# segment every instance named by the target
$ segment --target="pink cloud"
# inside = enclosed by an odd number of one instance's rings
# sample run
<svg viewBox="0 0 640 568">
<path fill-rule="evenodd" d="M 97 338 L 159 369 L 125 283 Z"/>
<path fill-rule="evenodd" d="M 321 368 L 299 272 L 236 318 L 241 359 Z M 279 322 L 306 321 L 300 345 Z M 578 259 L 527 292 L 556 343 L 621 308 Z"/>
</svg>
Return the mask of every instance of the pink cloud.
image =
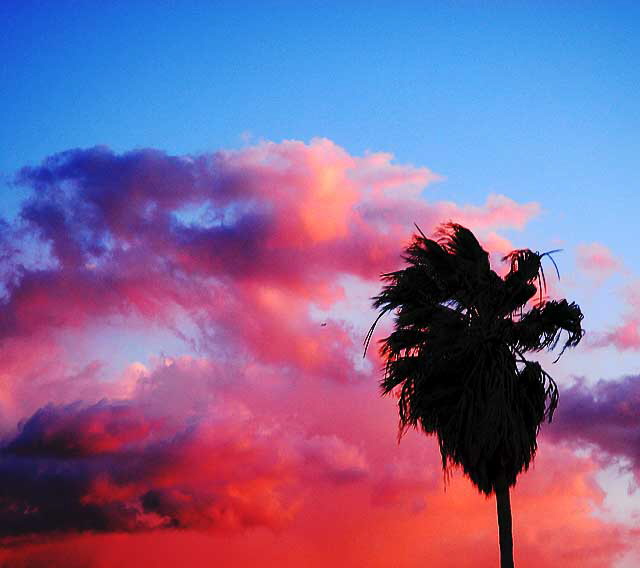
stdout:
<svg viewBox="0 0 640 568">
<path fill-rule="evenodd" d="M 179 357 L 160 359 L 152 370 L 136 365 L 118 381 L 129 384 L 130 397 L 117 401 L 49 407 L 34 414 L 5 446 L 1 475 L 4 503 L 14 504 L 4 512 L 4 526 L 20 534 L 57 534 L 51 543 L 39 538 L 2 553 L 11 566 L 51 564 L 79 547 L 86 566 L 114 566 L 135 554 L 142 565 L 169 566 L 179 556 L 193 566 L 203 565 L 213 554 L 231 568 L 260 560 L 268 567 L 307 559 L 318 567 L 343 561 L 358 565 L 414 567 L 428 558 L 439 566 L 495 565 L 497 558 L 494 502 L 479 495 L 467 480 L 456 473 L 445 492 L 436 442 L 412 431 L 397 445 L 394 401 L 380 398 L 370 382 L 343 383 L 316 380 L 307 375 L 295 379 L 260 365 L 231 365 L 206 358 Z M 629 546 L 626 527 L 595 519 L 592 514 L 604 497 L 594 478 L 599 465 L 543 440 L 534 468 L 520 479 L 513 494 L 516 555 L 520 566 L 554 566 L 560 556 L 566 566 L 608 566 Z M 186 542 L 203 542 L 193 531 L 206 533 L 208 545 L 185 557 Z M 162 536 L 100 537 L 94 533 L 151 532 L 163 531 Z M 583 406 L 570 392 L 562 399 L 566 409 Z M 90 529 L 94 535 L 61 537 L 61 530 L 71 534 Z M 544 427 L 545 439 L 556 426 Z M 42 511 L 24 516 L 19 511 Z M 332 547 L 321 547 L 329 539 Z"/>
<path fill-rule="evenodd" d="M 599 243 L 590 243 L 577 246 L 577 262 L 578 266 L 597 282 L 602 282 L 622 267 L 621 261 L 615 257 L 611 251 L 605 246 Z"/>
<path fill-rule="evenodd" d="M 206 350 L 232 350 L 268 363 L 341 381 L 356 380 L 362 375 L 351 362 L 359 350 L 362 333 L 337 320 L 323 329 L 308 315 L 311 304 L 326 310 L 345 297 L 339 280 L 346 275 L 377 283 L 378 274 L 400 264 L 400 252 L 416 220 L 426 232 L 448 217 L 464 217 L 478 229 L 492 232 L 499 227 L 519 227 L 539 211 L 536 204 L 520 205 L 505 197 L 491 196 L 484 206 L 459 206 L 452 203 L 427 203 L 418 192 L 439 177 L 426 169 L 392 163 L 392 155 L 381 153 L 356 158 L 327 139 L 317 139 L 308 144 L 295 141 L 261 144 L 240 150 L 189 157 L 174 157 L 155 150 L 140 150 L 118 155 L 103 147 L 65 152 L 48 158 L 40 166 L 22 169 L 17 180 L 34 191 L 23 207 L 20 226 L 3 232 L 8 257 L 4 300 L 0 305 L 0 338 L 14 341 L 31 336 L 55 344 L 60 333 L 77 333 L 103 325 L 116 327 L 134 319 L 182 332 L 177 322 L 186 317 L 193 322 L 185 336 Z M 25 405 L 25 411 L 34 412 L 34 405 Z M 21 345 L 29 350 L 26 338 Z"/>
<path fill-rule="evenodd" d="M 603 334 L 592 341 L 591 345 L 597 347 L 612 345 L 621 350 L 635 350 L 640 349 L 640 329 L 639 331 L 640 320 L 634 318 L 628 320 L 611 331 Z"/>
<path fill-rule="evenodd" d="M 125 565 L 134 554 L 142 566 L 208 565 L 213 556 L 224 566 L 340 565 L 405 568 L 429 563 L 440 566 L 490 565 L 496 562 L 495 504 L 478 496 L 466 479 L 456 478 L 444 493 L 436 444 L 412 432 L 397 446 L 394 401 L 380 399 L 376 387 L 381 362 L 374 349 L 362 364 L 362 340 L 366 331 L 338 309 L 349 295 L 348 279 L 377 287 L 379 274 L 401 265 L 401 250 L 417 222 L 426 233 L 448 218 L 471 225 L 492 252 L 504 254 L 510 245 L 497 231 L 522 227 L 539 213 L 539 205 L 492 194 L 482 206 L 430 201 L 421 192 L 441 177 L 427 169 L 393 163 L 392 155 L 381 153 L 353 156 L 327 139 L 307 143 L 288 141 L 196 156 L 174 157 L 152 149 L 116 154 L 105 148 L 68 151 L 20 172 L 19 181 L 33 190 L 17 226 L 4 233 L 8 258 L 0 314 L 0 372 L 4 435 L 0 510 L 4 537 L 40 536 L 3 553 L 10 566 L 62 565 L 72 546 L 85 566 Z M 523 566 L 552 566 L 561 553 L 567 566 L 607 566 L 625 546 L 624 528 L 594 519 L 591 514 L 602 496 L 592 477 L 598 466 L 552 447 L 540 470 L 524 476 L 513 498 L 527 522 L 515 523 Z M 199 356 L 159 357 L 154 363 L 136 362 L 112 377 L 88 352 L 82 365 L 68 356 L 76 338 L 100 328 L 114 333 L 134 325 L 143 332 L 157 327 L 174 329 Z M 571 527 L 571 539 L 550 537 L 562 527 Z M 321 323 L 311 315 L 315 309 L 330 313 Z M 10 421 L 25 418 L 17 431 Z"/>
<path fill-rule="evenodd" d="M 30 330 L 39 325 L 57 326 L 84 325 L 88 318 L 104 318 L 134 310 L 147 316 L 164 314 L 176 304 L 190 307 L 210 300 L 199 287 L 205 279 L 227 280 L 236 284 L 257 280 L 301 295 L 307 300 L 330 301 L 336 294 L 326 285 L 340 274 L 352 274 L 374 280 L 382 268 L 398 261 L 398 249 L 413 221 L 419 221 L 426 231 L 447 218 L 459 218 L 477 228 L 521 227 L 540 210 L 536 204 L 520 205 L 503 196 L 490 196 L 485 206 L 458 206 L 452 203 L 428 204 L 406 188 L 422 187 L 438 178 L 426 169 L 392 164 L 389 154 L 371 154 L 363 158 L 353 157 L 327 139 L 318 139 L 307 145 L 300 142 L 267 143 L 237 151 L 185 158 L 172 157 L 154 150 L 141 150 L 118 156 L 103 148 L 70 151 L 51 157 L 38 167 L 23 169 L 18 181 L 35 189 L 35 195 L 23 208 L 22 219 L 44 245 L 51 244 L 51 253 L 59 264 L 48 271 L 30 270 L 15 279 L 4 310 L 13 322 L 11 331 Z M 381 184 L 395 195 L 391 198 L 382 197 L 373 191 Z M 201 212 L 194 218 L 184 219 L 184 207 Z M 49 291 L 73 302 L 51 301 Z M 181 291 L 191 281 L 188 294 Z"/>
<path fill-rule="evenodd" d="M 638 293 L 638 280 L 628 285 L 624 291 L 624 295 L 627 305 L 626 312 L 622 317 L 620 323 L 608 331 L 594 333 L 589 340 L 589 346 L 596 348 L 600 347 L 613 346 L 617 349 L 622 350 L 635 350 L 640 349 L 640 296 Z"/>
</svg>

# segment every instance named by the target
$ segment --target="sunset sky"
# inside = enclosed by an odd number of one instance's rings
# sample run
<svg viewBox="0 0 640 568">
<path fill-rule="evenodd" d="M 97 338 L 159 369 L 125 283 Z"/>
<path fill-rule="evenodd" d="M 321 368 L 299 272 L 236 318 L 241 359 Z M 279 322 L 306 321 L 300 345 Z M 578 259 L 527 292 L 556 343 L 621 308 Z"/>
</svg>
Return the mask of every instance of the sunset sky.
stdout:
<svg viewBox="0 0 640 568">
<path fill-rule="evenodd" d="M 477 233 L 499 273 L 505 269 L 499 258 L 514 248 L 554 250 L 561 278 L 545 263 L 549 296 L 577 301 L 584 312 L 585 338 L 555 364 L 548 353 L 540 357 L 562 390 L 554 423 L 542 427 L 536 461 L 511 492 L 517 567 L 631 568 L 640 565 L 640 255 L 638 240 L 640 128 L 640 7 L 634 2 L 94 2 L 6 0 L 0 3 L 0 189 L 0 567 L 7 568 L 209 567 L 320 568 L 494 567 L 499 563 L 495 500 L 484 498 L 460 472 L 445 485 L 436 441 L 411 431 L 397 444 L 397 402 L 379 395 L 382 361 L 375 348 L 362 357 L 365 334 L 375 317 L 370 298 L 380 290 L 379 274 L 400 268 L 416 222 L 426 234 L 452 219 Z M 382 319 L 373 341 L 383 338 L 394 322 Z"/>
</svg>

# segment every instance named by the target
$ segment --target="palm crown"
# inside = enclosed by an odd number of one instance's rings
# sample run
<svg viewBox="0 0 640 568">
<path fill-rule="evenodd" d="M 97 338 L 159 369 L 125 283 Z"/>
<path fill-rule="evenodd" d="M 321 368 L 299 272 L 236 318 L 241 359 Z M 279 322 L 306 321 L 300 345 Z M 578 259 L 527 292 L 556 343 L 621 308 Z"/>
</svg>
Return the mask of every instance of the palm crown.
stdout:
<svg viewBox="0 0 640 568">
<path fill-rule="evenodd" d="M 525 360 L 525 352 L 555 348 L 564 330 L 567 335 L 562 349 L 577 345 L 583 335 L 581 323 L 583 317 L 578 304 L 544 299 L 541 292 L 546 288 L 541 262 L 544 255 L 527 249 L 515 250 L 503 258 L 511 264 L 504 279 L 491 269 L 488 254 L 480 245 L 471 231 L 458 224 L 448 223 L 440 228 L 438 241 L 429 239 L 420 231 L 405 252 L 406 268 L 382 275 L 386 284 L 373 303 L 380 312 L 364 342 L 368 345 L 377 322 L 384 313 L 395 312 L 394 332 L 381 341 L 381 353 L 387 362 L 381 386 L 383 393 L 398 393 L 400 435 L 410 425 L 437 436 L 445 473 L 453 465 L 459 465 L 481 492 L 490 495 L 499 486 L 513 486 L 520 472 L 527 469 L 536 452 L 539 427 L 546 418 L 550 421 L 558 402 L 557 385 L 537 362 Z"/>
</svg>

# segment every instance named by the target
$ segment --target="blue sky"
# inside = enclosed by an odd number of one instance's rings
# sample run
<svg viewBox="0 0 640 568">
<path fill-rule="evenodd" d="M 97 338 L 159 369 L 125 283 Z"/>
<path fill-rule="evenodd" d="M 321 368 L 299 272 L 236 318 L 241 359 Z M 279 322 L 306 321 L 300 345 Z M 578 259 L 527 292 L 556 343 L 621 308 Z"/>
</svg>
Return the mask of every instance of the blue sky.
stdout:
<svg viewBox="0 0 640 568">
<path fill-rule="evenodd" d="M 21 166 L 67 148 L 105 144 L 119 151 L 148 145 L 181 154 L 240 146 L 249 133 L 256 139 L 329 137 L 353 153 L 384 150 L 394 153 L 398 161 L 427 166 L 446 176 L 447 181 L 429 190 L 434 197 L 482 202 L 489 191 L 504 193 L 517 200 L 539 200 L 548 212 L 531 234 L 543 237 L 555 223 L 568 227 L 563 236 L 582 233 L 612 246 L 632 237 L 630 222 L 620 222 L 637 202 L 638 100 L 640 41 L 636 32 L 640 9 L 632 3 L 474 3 L 256 2 L 252 3 L 164 2 L 4 2 L 0 10 L 3 25 L 0 105 L 4 133 L 0 137 L 0 170 L 6 177 Z M 623 251 L 640 261 L 633 247 Z M 579 218 L 589 215 L 588 231 Z"/>
<path fill-rule="evenodd" d="M 12 214 L 23 194 L 7 183 L 18 168 L 65 149 L 103 144 L 120 151 L 153 146 L 179 155 L 239 147 L 261 140 L 329 138 L 353 154 L 375 151 L 393 152 L 398 162 L 428 167 L 446 178 L 426 189 L 425 198 L 482 204 L 489 193 L 502 193 L 520 202 L 539 201 L 543 211 L 522 236 L 516 231 L 505 231 L 516 245 L 545 249 L 598 240 L 633 266 L 640 266 L 640 253 L 634 243 L 635 212 L 639 206 L 637 173 L 640 68 L 632 63 L 640 59 L 639 6 L 626 2 L 540 3 L 244 2 L 23 2 L 5 1 L 0 8 L 4 31 L 0 43 L 5 63 L 0 70 L 0 121 L 0 174 L 3 180 L 2 212 Z"/>
</svg>

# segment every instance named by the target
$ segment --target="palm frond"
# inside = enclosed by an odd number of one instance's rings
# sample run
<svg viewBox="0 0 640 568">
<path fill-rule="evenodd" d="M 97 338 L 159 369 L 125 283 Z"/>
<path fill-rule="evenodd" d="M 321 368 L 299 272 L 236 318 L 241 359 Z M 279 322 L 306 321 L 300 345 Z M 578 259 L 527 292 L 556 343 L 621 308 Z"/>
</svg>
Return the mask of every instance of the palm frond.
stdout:
<svg viewBox="0 0 640 568">
<path fill-rule="evenodd" d="M 540 351 L 544 349 L 554 349 L 558 343 L 563 331 L 568 334 L 560 356 L 567 347 L 575 347 L 581 340 L 584 334 L 581 323 L 583 315 L 578 305 L 574 302 L 570 304 L 564 299 L 560 301 L 552 300 L 533 308 L 518 321 L 513 323 L 512 341 L 517 348 L 522 351 Z"/>
</svg>

